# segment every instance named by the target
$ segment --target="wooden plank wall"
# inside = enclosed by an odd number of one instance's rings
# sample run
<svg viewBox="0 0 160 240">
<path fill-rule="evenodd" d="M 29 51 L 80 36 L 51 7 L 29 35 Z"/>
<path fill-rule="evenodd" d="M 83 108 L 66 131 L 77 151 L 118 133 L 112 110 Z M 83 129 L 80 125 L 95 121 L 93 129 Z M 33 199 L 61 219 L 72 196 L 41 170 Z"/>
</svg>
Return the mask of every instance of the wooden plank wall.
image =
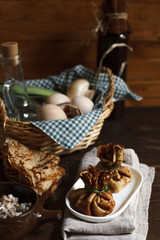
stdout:
<svg viewBox="0 0 160 240">
<path fill-rule="evenodd" d="M 94 8 L 91 3 L 91 0 L 20 0 L 0 0 L 0 43 L 7 41 L 18 41 L 23 57 L 23 68 L 25 79 L 43 78 L 49 75 L 53 75 L 58 74 L 65 69 L 70 68 L 78 64 L 82 64 L 93 69 L 96 67 L 97 39 L 95 36 L 89 46 L 81 46 L 81 44 L 86 38 L 88 34 L 88 29 L 94 21 Z M 127 83 L 132 90 L 143 97 L 143 101 L 139 102 L 131 101 L 126 101 L 126 106 L 160 106 L 160 0 L 128 0 L 128 9 L 129 21 L 132 27 L 133 31 L 130 37 L 130 45 L 134 50 L 129 62 L 128 68 Z M 0 81 L 4 81 L 2 66 L 0 68 Z M 95 0 L 96 5 L 101 1 Z"/>
<path fill-rule="evenodd" d="M 138 106 L 160 106 L 160 1 L 154 0 L 134 0 L 129 2 L 128 9 L 129 19 L 133 29 L 133 33 L 131 35 L 131 39 L 130 43 L 134 50 L 134 52 L 131 58 L 129 63 L 128 74 L 128 85 L 135 91 L 143 97 L 143 101 L 131 103 L 129 102 L 125 103 L 129 106 L 137 105 Z"/>
</svg>

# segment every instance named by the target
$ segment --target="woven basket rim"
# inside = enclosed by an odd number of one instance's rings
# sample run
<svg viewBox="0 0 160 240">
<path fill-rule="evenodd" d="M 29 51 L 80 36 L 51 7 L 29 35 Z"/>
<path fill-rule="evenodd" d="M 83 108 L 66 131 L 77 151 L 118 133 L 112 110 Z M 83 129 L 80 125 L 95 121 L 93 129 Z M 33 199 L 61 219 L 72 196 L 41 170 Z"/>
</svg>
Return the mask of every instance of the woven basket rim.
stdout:
<svg viewBox="0 0 160 240">
<path fill-rule="evenodd" d="M 114 76 L 112 72 L 109 68 L 105 68 L 103 67 L 102 71 L 107 73 L 109 78 L 109 91 L 108 95 L 104 98 L 103 103 L 103 110 L 97 121 L 93 127 L 77 146 L 73 149 L 71 150 L 67 150 L 62 146 L 55 142 L 53 139 L 40 129 L 34 125 L 30 122 L 25 122 L 12 120 L 7 117 L 6 110 L 2 99 L 0 97 L 0 125 L 3 130 L 5 136 L 11 136 L 17 139 L 17 138 L 23 142 L 32 146 L 32 143 L 34 144 L 33 145 L 39 144 L 40 141 L 43 146 L 42 148 L 46 151 L 51 151 L 46 149 L 53 149 L 56 153 L 58 155 L 63 154 L 70 153 L 79 149 L 81 149 L 85 148 L 94 143 L 100 133 L 105 118 L 109 117 L 113 109 L 114 105 L 113 101 L 114 89 Z M 47 142 L 46 143 L 42 143 L 42 139 Z M 32 136 L 32 140 L 30 139 Z M 32 141 L 32 142 L 31 144 L 30 141 Z M 32 135 L 31 137 L 29 136 Z"/>
<path fill-rule="evenodd" d="M 110 104 L 111 106 L 113 102 L 112 98 L 113 100 L 114 90 L 114 76 L 112 72 L 109 68 L 103 67 L 102 68 L 102 72 L 103 72 L 107 73 L 110 81 L 109 91 L 108 95 L 104 98 L 103 103 L 103 113 Z M 33 124 L 29 122 L 21 121 L 11 120 L 13 119 L 8 118 L 6 111 L 5 106 L 3 102 L 2 98 L 0 98 L 0 122 L 4 122 L 4 126 L 6 122 L 7 124 L 11 123 L 14 124 L 31 125 L 33 126 Z M 100 114 L 103 115 L 103 114 L 104 113 Z"/>
</svg>

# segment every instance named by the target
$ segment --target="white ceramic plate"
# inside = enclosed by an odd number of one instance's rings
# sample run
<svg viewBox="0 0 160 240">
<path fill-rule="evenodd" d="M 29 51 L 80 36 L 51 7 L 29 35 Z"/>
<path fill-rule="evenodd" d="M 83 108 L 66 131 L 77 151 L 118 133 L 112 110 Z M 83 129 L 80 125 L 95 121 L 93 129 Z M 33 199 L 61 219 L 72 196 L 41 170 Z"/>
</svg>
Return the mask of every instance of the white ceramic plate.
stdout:
<svg viewBox="0 0 160 240">
<path fill-rule="evenodd" d="M 128 166 L 130 169 L 132 173 L 132 180 L 122 191 L 118 193 L 114 193 L 113 196 L 114 200 L 116 204 L 114 211 L 108 215 L 101 217 L 88 216 L 78 212 L 71 207 L 69 199 L 69 196 L 71 192 L 72 191 L 79 188 L 83 188 L 84 186 L 84 184 L 82 180 L 80 179 L 77 180 L 73 186 L 69 191 L 66 196 L 65 203 L 66 201 L 66 205 L 71 213 L 75 216 L 83 220 L 90 222 L 105 222 L 110 221 L 119 216 L 127 207 L 131 202 L 141 186 L 143 181 L 143 177 L 140 171 L 129 165 L 125 164 L 122 165 L 124 166 Z"/>
</svg>

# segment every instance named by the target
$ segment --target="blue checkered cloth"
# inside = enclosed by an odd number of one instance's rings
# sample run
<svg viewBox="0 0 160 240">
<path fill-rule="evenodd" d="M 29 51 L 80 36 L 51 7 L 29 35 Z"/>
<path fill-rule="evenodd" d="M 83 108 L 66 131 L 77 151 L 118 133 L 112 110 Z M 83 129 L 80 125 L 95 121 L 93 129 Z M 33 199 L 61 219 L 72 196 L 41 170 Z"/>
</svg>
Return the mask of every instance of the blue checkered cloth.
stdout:
<svg viewBox="0 0 160 240">
<path fill-rule="evenodd" d="M 30 122 L 33 124 L 44 132 L 48 135 L 55 141 L 59 144 L 67 149 L 72 149 L 85 137 L 95 124 L 99 118 L 103 110 L 103 99 L 108 95 L 109 89 L 109 76 L 105 73 L 100 73 L 100 74 L 96 88 L 97 91 L 101 93 L 98 101 L 95 105 L 93 110 L 89 113 L 78 116 L 72 119 L 58 120 L 40 121 Z M 64 83 L 67 88 L 71 83 L 73 81 L 80 78 L 87 79 L 90 83 L 90 88 L 94 87 L 97 75 L 97 72 L 89 69 L 81 65 L 78 65 L 73 68 L 62 72 L 59 76 L 50 76 L 44 79 L 40 79 L 30 80 L 26 81 L 27 85 L 42 88 L 53 90 L 58 86 L 62 86 Z M 115 84 L 114 101 L 127 100 L 135 100 L 140 101 L 142 98 L 130 90 L 125 82 L 119 77 L 115 76 Z"/>
</svg>

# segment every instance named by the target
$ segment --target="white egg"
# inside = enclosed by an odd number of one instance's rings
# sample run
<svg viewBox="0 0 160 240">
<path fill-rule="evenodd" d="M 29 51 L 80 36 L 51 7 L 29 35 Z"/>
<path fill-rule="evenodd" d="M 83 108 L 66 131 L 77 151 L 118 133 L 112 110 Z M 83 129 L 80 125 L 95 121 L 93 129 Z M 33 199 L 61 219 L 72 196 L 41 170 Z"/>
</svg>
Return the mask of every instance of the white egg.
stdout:
<svg viewBox="0 0 160 240">
<path fill-rule="evenodd" d="M 92 111 L 93 107 L 94 107 L 94 103 L 88 98 L 84 96 L 77 96 L 72 99 L 72 103 L 74 104 L 79 108 L 80 108 L 83 114 L 88 113 L 91 111 Z"/>
<path fill-rule="evenodd" d="M 68 97 L 65 95 L 61 93 L 55 93 L 51 95 L 46 99 L 46 104 L 55 104 L 56 105 L 67 102 L 71 102 L 70 101 L 69 97 Z"/>
<path fill-rule="evenodd" d="M 38 121 L 51 120 L 63 119 L 67 119 L 67 117 L 65 113 L 61 108 L 54 104 L 47 104 L 43 105 L 38 111 L 37 114 L 37 119 Z"/>
</svg>

